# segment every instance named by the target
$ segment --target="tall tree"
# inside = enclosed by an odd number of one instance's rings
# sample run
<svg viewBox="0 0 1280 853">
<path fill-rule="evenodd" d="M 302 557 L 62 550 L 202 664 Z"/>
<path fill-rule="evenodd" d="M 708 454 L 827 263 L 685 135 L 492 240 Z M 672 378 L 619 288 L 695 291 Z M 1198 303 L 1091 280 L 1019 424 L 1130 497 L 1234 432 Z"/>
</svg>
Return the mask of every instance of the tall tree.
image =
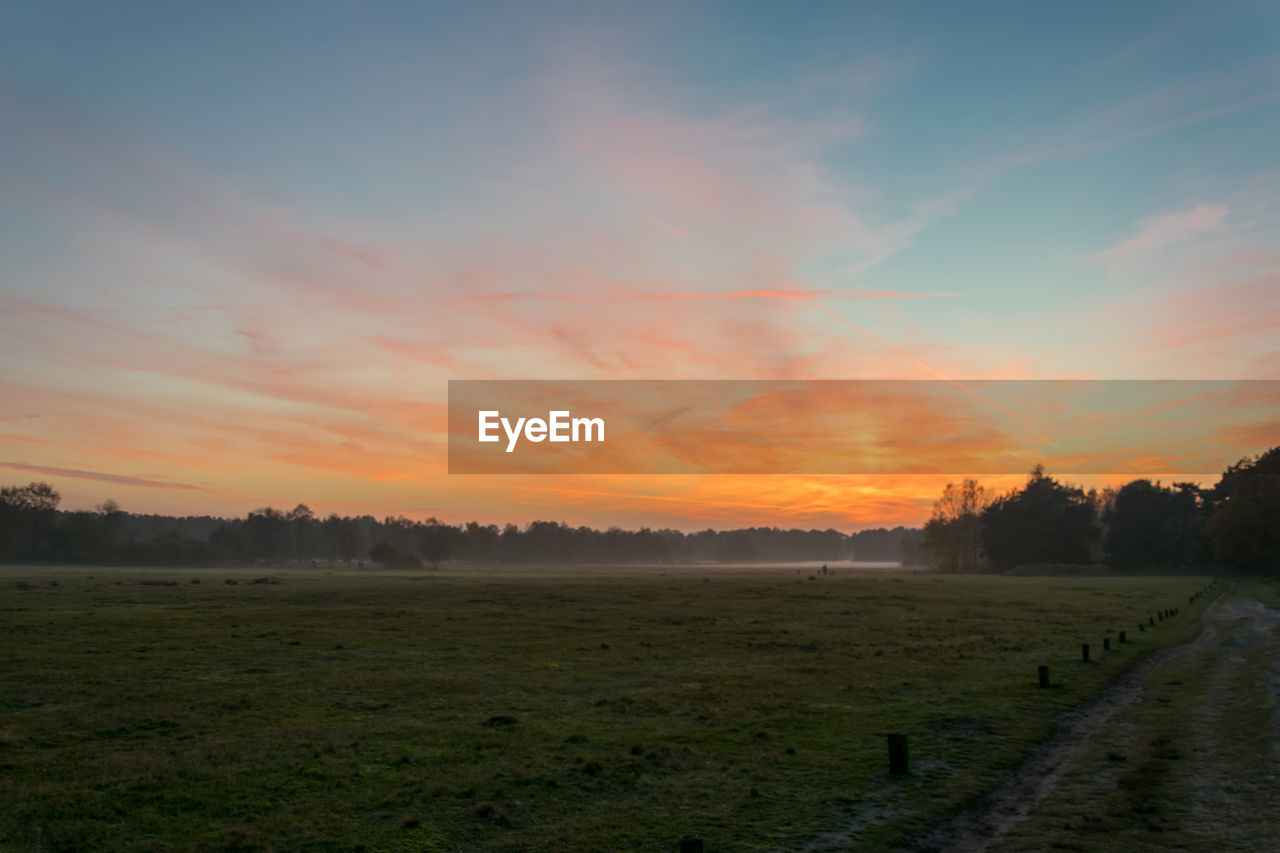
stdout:
<svg viewBox="0 0 1280 853">
<path fill-rule="evenodd" d="M 1193 483 L 1177 483 L 1172 488 L 1140 478 L 1121 487 L 1103 511 L 1103 519 L 1105 526 L 1104 548 L 1109 564 L 1120 568 L 1174 567 L 1196 561 L 1200 550 L 1197 546 L 1203 516 L 1199 491 Z"/>
<path fill-rule="evenodd" d="M 1062 484 L 1045 473 L 1043 466 L 1038 465 L 1030 474 L 1025 487 L 995 499 L 982 515 L 982 544 L 993 567 L 1002 570 L 1023 564 L 1084 563 L 1091 559 L 1091 548 L 1099 533 L 1094 506 L 1079 487 Z"/>
<path fill-rule="evenodd" d="M 288 530 L 288 540 L 291 558 L 295 560 L 301 560 L 305 556 L 310 556 L 314 550 L 314 544 L 312 534 L 315 518 L 313 513 L 308 506 L 300 503 L 286 515 L 285 519 Z"/>
<path fill-rule="evenodd" d="M 32 482 L 25 486 L 0 487 L 0 557 L 14 559 L 39 559 L 51 548 L 50 538 L 57 520 L 57 507 L 60 501 L 60 495 L 50 484 L 42 482 Z"/>
<path fill-rule="evenodd" d="M 973 571 L 979 568 L 983 556 L 982 541 L 982 515 L 989 503 L 985 488 L 974 479 L 966 479 L 960 485 L 948 483 L 941 497 L 935 502 L 932 517 L 925 525 L 922 547 L 932 553 L 938 567 L 945 571 Z"/>
<path fill-rule="evenodd" d="M 430 518 L 424 526 L 419 546 L 422 557 L 428 561 L 433 569 L 438 569 L 441 561 L 448 558 L 452 551 L 453 540 L 457 531 L 454 527 L 442 524 L 434 518 Z"/>
<path fill-rule="evenodd" d="M 284 513 L 272 507 L 267 507 L 249 513 L 244 522 L 247 536 L 249 554 L 252 559 L 271 560 L 279 558 L 285 552 L 287 544 L 287 521 Z"/>
<path fill-rule="evenodd" d="M 1274 574 L 1280 571 L 1280 445 L 1252 459 L 1243 459 L 1226 470 L 1212 492 L 1213 513 L 1205 524 L 1205 532 L 1211 542 L 1215 558 L 1227 564 Z"/>
</svg>

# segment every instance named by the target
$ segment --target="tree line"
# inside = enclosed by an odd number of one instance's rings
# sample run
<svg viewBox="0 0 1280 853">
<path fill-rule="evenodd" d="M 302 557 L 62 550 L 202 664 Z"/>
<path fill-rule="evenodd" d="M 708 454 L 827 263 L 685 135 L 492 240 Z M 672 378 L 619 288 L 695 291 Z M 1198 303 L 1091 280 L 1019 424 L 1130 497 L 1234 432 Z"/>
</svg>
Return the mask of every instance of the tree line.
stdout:
<svg viewBox="0 0 1280 853">
<path fill-rule="evenodd" d="M 234 519 L 201 516 L 176 517 L 127 513 L 111 500 L 91 510 L 61 511 L 59 493 L 46 482 L 0 488 L 0 561 L 138 565 L 201 565 L 294 562 L 367 563 L 398 567 L 437 566 L 446 560 L 480 563 L 634 563 L 820 561 L 897 561 L 916 551 L 921 534 L 918 529 L 879 528 L 848 534 L 832 529 L 810 530 L 759 527 L 687 533 L 672 529 L 604 530 L 539 520 L 525 525 L 447 524 L 433 518 L 421 522 L 402 517 L 316 515 L 303 503 L 288 511 L 267 506 Z"/>
<path fill-rule="evenodd" d="M 948 485 L 935 505 L 920 544 L 939 568 L 948 571 L 1007 570 L 1021 565 L 1106 563 L 1120 570 L 1145 570 L 1214 565 L 1272 573 L 1280 572 L 1280 446 L 1230 466 L 1213 487 L 1202 488 L 1192 482 L 1161 483 L 1139 478 L 1116 489 L 1086 491 L 1048 476 L 1041 465 L 1032 471 L 1024 487 L 994 497 L 974 479 Z"/>
<path fill-rule="evenodd" d="M 1280 570 L 1280 451 L 1278 447 L 1229 467 L 1212 488 L 1181 481 L 1168 486 L 1142 478 L 1101 492 L 1058 481 L 1038 466 L 1022 488 L 994 496 L 974 479 L 947 486 L 923 529 L 880 528 L 853 533 L 764 527 L 687 533 L 671 529 L 604 530 L 540 520 L 524 525 L 447 524 L 435 519 L 417 521 L 401 517 L 316 515 L 303 503 L 288 511 L 266 506 L 241 518 L 183 517 L 127 513 L 110 499 L 92 510 L 61 511 L 59 493 L 47 483 L 0 487 L 0 561 L 138 565 L 202 565 L 318 561 L 397 566 L 439 566 L 445 559 L 478 563 L 631 563 L 835 561 L 845 559 L 931 564 L 945 571 L 1004 571 L 1021 565 L 1106 563 L 1125 571 L 1212 565 L 1271 571 Z"/>
</svg>

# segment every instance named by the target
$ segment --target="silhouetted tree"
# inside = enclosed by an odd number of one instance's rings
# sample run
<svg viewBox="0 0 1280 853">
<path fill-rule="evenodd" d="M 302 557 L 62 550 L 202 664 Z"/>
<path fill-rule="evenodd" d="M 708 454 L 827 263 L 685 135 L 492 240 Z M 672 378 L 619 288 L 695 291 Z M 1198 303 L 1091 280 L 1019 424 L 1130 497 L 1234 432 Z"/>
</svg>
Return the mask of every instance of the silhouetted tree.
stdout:
<svg viewBox="0 0 1280 853">
<path fill-rule="evenodd" d="M 753 562 L 759 559 L 759 551 L 751 535 L 745 531 L 733 531 L 729 535 L 720 537 L 717 546 L 715 558 L 717 562 Z"/>
<path fill-rule="evenodd" d="M 1094 507 L 1081 489 L 1060 483 L 1046 474 L 1039 464 L 1031 473 L 1025 487 L 995 499 L 982 515 L 982 545 L 993 567 L 1002 570 L 1023 564 L 1082 563 L 1089 562 L 1092 544 L 1098 536 Z"/>
<path fill-rule="evenodd" d="M 344 562 L 350 563 L 359 551 L 361 539 L 359 522 L 355 519 L 343 518 L 339 531 L 339 549 L 340 555 Z"/>
<path fill-rule="evenodd" d="M 919 528 L 911 529 L 899 526 L 892 529 L 881 528 L 870 528 L 854 533 L 843 543 L 842 552 L 847 552 L 849 559 L 864 562 L 888 562 L 903 561 L 904 549 L 918 560 L 919 538 L 922 532 Z M 913 538 L 911 542 L 904 541 L 909 537 Z"/>
<path fill-rule="evenodd" d="M 441 561 L 448 558 L 452 551 L 452 541 L 456 532 L 455 528 L 440 523 L 433 518 L 426 523 L 420 540 L 419 551 L 423 558 L 427 560 L 433 569 L 438 569 Z"/>
<path fill-rule="evenodd" d="M 688 534 L 675 530 L 573 527 L 559 522 L 535 521 L 522 528 L 511 523 L 503 528 L 471 522 L 461 528 L 430 519 L 424 523 L 403 517 L 343 517 L 333 513 L 321 522 L 304 503 L 287 512 L 269 506 L 254 510 L 243 518 L 183 517 L 127 513 L 110 500 L 91 511 L 58 512 L 56 494 L 48 484 L 5 487 L 0 502 L 0 559 L 114 563 L 142 565 L 329 559 L 351 560 L 369 552 L 369 543 L 384 543 L 392 549 L 390 565 L 417 566 L 419 552 L 434 564 L 446 559 L 478 561 L 619 564 L 632 562 L 711 561 L 826 561 L 842 559 L 855 544 L 859 560 L 896 560 L 904 536 L 920 534 L 903 528 L 866 530 L 851 537 L 835 530 L 809 530 L 762 527 Z"/>
<path fill-rule="evenodd" d="M 49 548 L 51 557 L 61 561 L 83 563 L 106 559 L 114 556 L 108 529 L 100 513 L 84 511 L 62 513 L 54 531 L 50 534 Z"/>
<path fill-rule="evenodd" d="M 32 482 L 25 486 L 0 487 L 0 556 L 10 559 L 39 559 L 49 551 L 49 537 L 56 521 L 56 510 L 61 497 L 52 486 L 43 482 Z"/>
<path fill-rule="evenodd" d="M 103 524 L 113 539 L 118 538 L 121 534 L 126 515 L 115 500 L 107 499 L 95 507 L 96 512 L 101 516 Z"/>
<path fill-rule="evenodd" d="M 1274 574 L 1280 571 L 1280 447 L 1275 447 L 1252 459 L 1246 458 L 1226 470 L 1211 492 L 1213 511 L 1205 525 L 1205 532 L 1210 540 L 1215 558 L 1230 565 Z"/>
<path fill-rule="evenodd" d="M 314 515 L 308 506 L 300 503 L 286 515 L 285 520 L 287 527 L 287 536 L 289 547 L 289 554 L 293 560 L 301 560 L 315 552 L 312 531 L 315 521 Z"/>
<path fill-rule="evenodd" d="M 939 568 L 945 571 L 973 571 L 979 568 L 982 557 L 982 515 L 989 502 L 985 489 L 976 480 L 966 479 L 960 485 L 948 483 L 941 497 L 935 502 L 932 516 L 924 528 L 922 547 L 932 553 Z"/>
<path fill-rule="evenodd" d="M 1203 504 L 1199 490 L 1193 483 L 1175 483 L 1172 488 L 1142 479 L 1127 483 L 1117 491 L 1111 504 L 1104 512 L 1106 531 L 1104 543 L 1108 561 L 1114 566 L 1128 568 L 1144 568 L 1154 566 L 1176 566 L 1203 561 L 1205 556 L 1200 537 L 1200 530 L 1204 522 Z"/>
<path fill-rule="evenodd" d="M 1212 558 L 1212 549 L 1204 533 L 1204 528 L 1209 516 L 1209 505 L 1207 492 L 1191 482 L 1175 482 L 1169 506 L 1170 522 L 1169 531 L 1172 561 L 1175 566 L 1208 564 Z"/>
<path fill-rule="evenodd" d="M 1102 517 L 1106 525 L 1105 550 L 1110 564 L 1121 567 L 1143 568 L 1165 562 L 1167 546 L 1166 530 L 1171 490 L 1143 478 L 1126 484 L 1119 489 L 1109 510 Z"/>
<path fill-rule="evenodd" d="M 232 523 L 225 522 L 217 527 L 209 536 L 209 542 L 224 559 L 231 559 L 241 563 L 246 563 L 252 561 L 253 557 L 246 530 L 247 524 L 239 521 Z"/>
<path fill-rule="evenodd" d="M 249 513 L 244 522 L 249 553 L 253 560 L 277 560 L 285 551 L 288 532 L 286 516 L 280 511 L 269 506 Z"/>
<path fill-rule="evenodd" d="M 491 561 L 497 558 L 499 535 L 499 530 L 496 525 L 489 525 L 485 526 L 473 521 L 466 525 L 461 539 L 465 558 L 474 561 Z"/>
<path fill-rule="evenodd" d="M 923 531 L 911 530 L 903 533 L 899 539 L 897 558 L 904 567 L 920 566 L 922 562 L 923 540 Z"/>
</svg>

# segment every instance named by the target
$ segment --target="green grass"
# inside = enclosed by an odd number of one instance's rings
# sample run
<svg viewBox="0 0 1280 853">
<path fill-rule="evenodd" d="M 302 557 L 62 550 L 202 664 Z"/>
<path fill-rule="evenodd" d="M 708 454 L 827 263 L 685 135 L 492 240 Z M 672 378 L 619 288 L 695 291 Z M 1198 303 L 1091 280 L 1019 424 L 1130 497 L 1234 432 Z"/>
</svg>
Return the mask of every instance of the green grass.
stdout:
<svg viewBox="0 0 1280 853">
<path fill-rule="evenodd" d="M 989 791 L 1070 710 L 1152 650 L 1191 636 L 1200 610 L 1185 603 L 1204 578 L 1016 578 L 844 573 L 814 580 L 778 570 L 452 570 L 413 574 L 277 570 L 278 584 L 250 584 L 262 571 L 5 568 L 0 577 L 0 850 L 672 850 L 680 832 L 702 832 L 709 851 L 795 849 L 825 832 L 844 833 L 863 849 L 890 849 Z M 912 774 L 888 776 L 883 731 L 911 733 Z M 1178 606 L 1183 614 L 1139 634 L 1137 624 L 1158 609 Z M 1050 664 L 1055 689 L 1036 689 L 1036 665 Z M 1094 663 L 1080 663 L 1080 643 L 1092 643 Z"/>
</svg>

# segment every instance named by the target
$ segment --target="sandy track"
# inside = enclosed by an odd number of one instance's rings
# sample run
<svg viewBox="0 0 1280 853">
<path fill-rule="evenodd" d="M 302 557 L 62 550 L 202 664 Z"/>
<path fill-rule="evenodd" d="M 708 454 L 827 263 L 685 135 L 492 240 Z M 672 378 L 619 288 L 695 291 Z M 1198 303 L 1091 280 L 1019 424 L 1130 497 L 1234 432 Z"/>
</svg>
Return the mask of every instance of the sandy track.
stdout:
<svg viewBox="0 0 1280 853">
<path fill-rule="evenodd" d="M 1056 734 L 1035 750 L 1027 762 L 979 808 L 968 812 L 940 826 L 910 848 L 917 853 L 975 853 L 986 850 L 989 845 L 1026 817 L 1035 806 L 1053 790 L 1064 768 L 1117 711 L 1139 699 L 1149 677 L 1166 662 L 1189 651 L 1208 648 L 1216 641 L 1219 621 L 1240 618 L 1236 611 L 1242 605 L 1214 602 L 1202 611 L 1202 631 L 1193 641 L 1159 651 L 1137 665 L 1086 706 L 1065 716 Z M 1257 606 L 1249 615 L 1280 614 L 1266 609 L 1259 602 L 1251 602 Z"/>
</svg>

